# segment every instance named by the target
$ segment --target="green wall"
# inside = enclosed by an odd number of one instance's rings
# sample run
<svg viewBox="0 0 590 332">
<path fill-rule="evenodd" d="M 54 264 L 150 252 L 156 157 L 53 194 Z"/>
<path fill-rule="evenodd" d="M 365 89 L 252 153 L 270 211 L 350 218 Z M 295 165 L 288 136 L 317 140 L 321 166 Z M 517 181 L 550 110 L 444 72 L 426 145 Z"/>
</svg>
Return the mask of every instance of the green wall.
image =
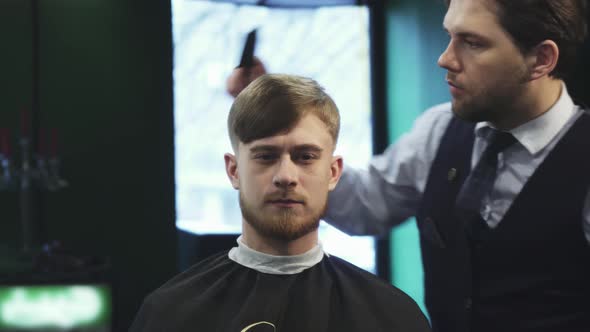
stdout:
<svg viewBox="0 0 590 332">
<path fill-rule="evenodd" d="M 442 28 L 442 23 L 445 11 L 442 1 L 424 0 L 393 0 L 388 3 L 387 20 L 387 95 L 389 130 L 391 141 L 395 141 L 399 136 L 410 129 L 416 117 L 429 107 L 448 100 L 448 90 L 444 80 L 445 72 L 437 66 L 437 59 L 446 46 L 448 38 Z M 426 313 L 423 301 L 423 275 L 417 228 L 413 218 L 392 230 L 391 234 L 392 282 L 415 299 Z"/>
<path fill-rule="evenodd" d="M 170 5 L 168 1 L 72 0 L 39 0 L 40 49 L 40 117 L 42 126 L 58 128 L 64 177 L 71 183 L 68 188 L 60 192 L 43 194 L 40 211 L 47 230 L 47 238 L 61 240 L 67 248 L 81 255 L 95 255 L 110 258 L 115 289 L 117 331 L 126 331 L 145 294 L 176 273 L 176 233 L 174 215 L 174 185 L 172 99 L 172 58 L 170 18 Z M 31 2 L 22 0 L 3 0 L 0 4 L 0 26 L 2 45 L 0 56 L 1 75 L 0 126 L 18 130 L 19 110 L 23 107 L 31 108 Z M 5 258 L 21 245 L 17 193 L 1 192 L 0 204 L 0 258 Z"/>
</svg>

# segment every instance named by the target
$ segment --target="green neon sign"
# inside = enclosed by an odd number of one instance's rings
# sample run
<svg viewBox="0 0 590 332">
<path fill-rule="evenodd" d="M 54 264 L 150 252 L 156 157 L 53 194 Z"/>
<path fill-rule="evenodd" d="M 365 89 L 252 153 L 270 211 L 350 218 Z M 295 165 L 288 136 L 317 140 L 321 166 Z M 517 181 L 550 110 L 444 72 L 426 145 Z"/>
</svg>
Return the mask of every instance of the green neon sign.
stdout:
<svg viewBox="0 0 590 332">
<path fill-rule="evenodd" d="M 67 329 L 75 327 L 104 325 L 108 325 L 110 320 L 111 300 L 108 287 L 101 285 L 56 285 L 52 286 L 22 286 L 0 287 L 0 330 L 7 328 L 29 329 L 34 328 L 54 328 Z"/>
</svg>

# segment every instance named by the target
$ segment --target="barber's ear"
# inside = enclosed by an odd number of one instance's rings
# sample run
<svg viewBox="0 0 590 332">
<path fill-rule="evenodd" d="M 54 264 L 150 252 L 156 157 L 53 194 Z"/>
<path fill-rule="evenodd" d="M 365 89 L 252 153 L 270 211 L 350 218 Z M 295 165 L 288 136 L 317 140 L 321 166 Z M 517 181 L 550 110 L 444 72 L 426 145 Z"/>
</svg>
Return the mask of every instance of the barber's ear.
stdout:
<svg viewBox="0 0 590 332">
<path fill-rule="evenodd" d="M 343 168 L 343 158 L 340 156 L 334 156 L 333 158 L 332 156 L 332 161 L 330 169 L 331 175 L 329 183 L 329 190 L 332 191 L 336 186 L 341 176 Z"/>
<path fill-rule="evenodd" d="M 236 156 L 233 155 L 227 152 L 224 156 L 225 166 L 227 175 L 234 189 L 239 189 L 239 177 Z"/>
<path fill-rule="evenodd" d="M 555 68 L 558 62 L 559 56 L 559 49 L 557 45 L 554 41 L 550 40 L 545 40 L 537 45 L 532 51 L 530 55 L 527 58 L 529 59 L 531 67 L 530 74 L 530 80 L 535 80 L 550 74 Z"/>
</svg>

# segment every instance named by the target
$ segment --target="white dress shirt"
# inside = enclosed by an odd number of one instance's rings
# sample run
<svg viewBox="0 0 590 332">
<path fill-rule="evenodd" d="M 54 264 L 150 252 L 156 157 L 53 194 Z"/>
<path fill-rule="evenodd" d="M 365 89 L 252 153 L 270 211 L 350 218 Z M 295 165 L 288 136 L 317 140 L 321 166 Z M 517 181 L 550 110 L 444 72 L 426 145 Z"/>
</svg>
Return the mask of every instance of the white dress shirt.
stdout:
<svg viewBox="0 0 590 332">
<path fill-rule="evenodd" d="M 345 166 L 344 172 L 335 190 L 330 194 L 327 212 L 324 219 L 338 228 L 350 234 L 385 234 L 392 227 L 415 215 L 419 206 L 425 188 L 429 173 L 443 135 L 453 116 L 450 102 L 427 109 L 416 121 L 411 131 L 405 134 L 382 154 L 374 157 L 371 162 L 368 170 L 355 170 Z M 524 185 L 550 152 L 583 112 L 580 108 L 574 104 L 563 84 L 560 99 L 544 114 L 510 131 L 518 142 L 499 154 L 497 176 L 493 189 L 489 195 L 485 197 L 480 211 L 483 218 L 492 229 L 497 226 Z M 479 122 L 475 128 L 475 138 L 471 165 L 475 166 L 488 144 L 487 140 L 491 125 L 485 122 Z M 590 244 L 590 191 L 586 196 L 583 210 L 580 215 L 585 236 Z"/>
</svg>

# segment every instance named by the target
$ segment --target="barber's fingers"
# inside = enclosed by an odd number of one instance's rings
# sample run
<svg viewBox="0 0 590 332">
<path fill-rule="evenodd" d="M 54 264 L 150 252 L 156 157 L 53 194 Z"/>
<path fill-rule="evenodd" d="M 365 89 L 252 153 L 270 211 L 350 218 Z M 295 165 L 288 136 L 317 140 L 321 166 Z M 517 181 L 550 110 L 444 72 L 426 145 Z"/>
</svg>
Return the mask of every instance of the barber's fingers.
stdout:
<svg viewBox="0 0 590 332">
<path fill-rule="evenodd" d="M 235 98 L 251 81 L 250 76 L 250 70 L 246 68 L 237 68 L 232 71 L 226 82 L 226 91 Z"/>
<path fill-rule="evenodd" d="M 266 74 L 266 70 L 264 65 L 260 59 L 256 55 L 253 59 L 253 66 L 249 67 L 239 67 L 234 69 L 228 78 L 226 82 L 226 89 L 229 94 L 235 97 L 253 81 L 262 75 Z"/>
</svg>

